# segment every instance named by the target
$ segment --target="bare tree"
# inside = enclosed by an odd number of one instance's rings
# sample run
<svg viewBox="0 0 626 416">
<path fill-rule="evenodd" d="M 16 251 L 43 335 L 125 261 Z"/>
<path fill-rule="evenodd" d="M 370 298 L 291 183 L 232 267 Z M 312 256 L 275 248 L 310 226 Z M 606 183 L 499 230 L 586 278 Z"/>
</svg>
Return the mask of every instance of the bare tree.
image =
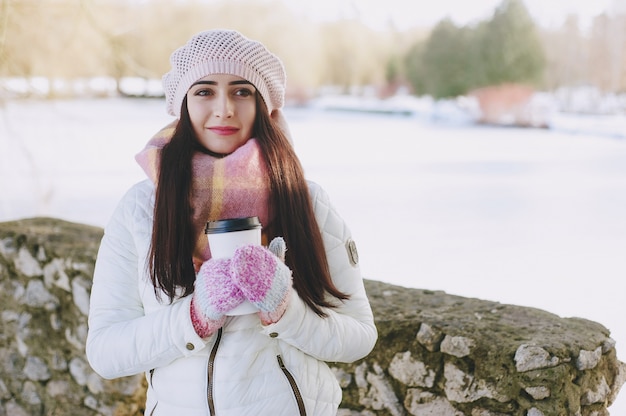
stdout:
<svg viewBox="0 0 626 416">
<path fill-rule="evenodd" d="M 309 96 L 321 85 L 334 85 L 348 89 L 354 86 L 373 85 L 379 87 L 405 80 L 410 75 L 399 69 L 397 63 L 405 60 L 410 46 L 427 37 L 425 31 L 374 30 L 358 20 L 358 2 L 351 3 L 354 9 L 341 19 L 330 22 L 314 22 L 296 13 L 281 0 L 216 0 L 212 1 L 172 0 L 0 0 L 0 77 L 43 78 L 48 80 L 50 95 L 63 94 L 63 81 L 81 78 L 105 77 L 119 81 L 125 77 L 157 79 L 169 69 L 169 54 L 199 31 L 214 28 L 232 28 L 261 41 L 282 58 L 288 70 L 288 92 Z M 621 16 L 616 13 L 596 21 L 589 35 L 579 30 L 575 19 L 571 17 L 561 29 L 543 33 L 542 41 L 546 49 L 548 62 L 544 85 L 551 90 L 563 85 L 594 84 L 609 92 L 626 89 L 626 40 L 624 11 Z"/>
</svg>

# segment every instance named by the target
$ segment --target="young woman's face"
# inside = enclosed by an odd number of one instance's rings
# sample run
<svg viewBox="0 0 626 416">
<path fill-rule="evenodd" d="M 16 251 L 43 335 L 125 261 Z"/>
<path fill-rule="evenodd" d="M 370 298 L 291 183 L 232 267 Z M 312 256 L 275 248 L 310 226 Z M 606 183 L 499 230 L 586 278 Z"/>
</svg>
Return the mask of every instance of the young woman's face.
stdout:
<svg viewBox="0 0 626 416">
<path fill-rule="evenodd" d="M 214 74 L 200 79 L 193 84 L 187 93 L 187 107 L 193 129 L 199 142 L 207 149 L 212 152 L 222 154 L 230 154 L 249 140 L 252 136 L 253 126 L 256 114 L 256 104 L 255 97 L 257 90 L 251 83 L 238 76 L 223 74 Z"/>
</svg>

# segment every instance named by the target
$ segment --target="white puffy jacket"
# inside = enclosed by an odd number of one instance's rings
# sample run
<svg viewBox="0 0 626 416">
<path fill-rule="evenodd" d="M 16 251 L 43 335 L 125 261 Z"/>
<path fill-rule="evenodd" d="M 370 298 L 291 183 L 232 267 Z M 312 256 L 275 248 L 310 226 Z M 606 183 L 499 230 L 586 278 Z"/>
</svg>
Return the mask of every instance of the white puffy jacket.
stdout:
<svg viewBox="0 0 626 416">
<path fill-rule="evenodd" d="M 161 301 L 157 300 L 147 272 L 147 258 L 151 235 L 155 185 L 147 180 L 132 187 L 122 199 L 105 230 L 96 263 L 91 296 L 86 353 L 92 368 L 103 377 L 109 379 L 146 372 L 148 383 L 146 415 L 224 416 L 335 415 L 341 400 L 341 390 L 335 377 L 325 362 L 351 362 L 364 357 L 372 350 L 378 336 L 358 265 L 351 264 L 350 231 L 330 204 L 327 194 L 316 184 L 308 183 L 316 218 L 321 229 L 333 282 L 339 290 L 351 296 L 339 308 L 326 310 L 328 317 L 320 318 L 293 292 L 288 308 L 279 322 L 263 328 L 256 314 L 230 317 L 220 331 L 207 339 L 200 338 L 194 331 L 189 314 L 191 296 L 177 299 L 171 305 L 164 294 Z"/>
</svg>

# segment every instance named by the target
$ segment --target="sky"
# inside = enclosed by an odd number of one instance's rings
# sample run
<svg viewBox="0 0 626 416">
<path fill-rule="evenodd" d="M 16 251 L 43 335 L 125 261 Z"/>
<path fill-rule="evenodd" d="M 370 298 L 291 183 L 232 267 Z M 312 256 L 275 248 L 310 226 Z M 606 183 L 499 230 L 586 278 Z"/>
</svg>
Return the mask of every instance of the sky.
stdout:
<svg viewBox="0 0 626 416">
<path fill-rule="evenodd" d="M 318 0 L 314 2 L 303 2 L 299 0 L 282 0 L 305 15 L 318 19 L 338 17 L 353 17 L 357 16 L 365 23 L 376 28 L 384 29 L 391 20 L 398 29 L 404 30 L 416 26 L 420 27 L 431 26 L 446 17 L 450 17 L 455 23 L 463 25 L 490 18 L 496 6 L 500 4 L 502 0 L 354 0 Z M 626 0 L 524 0 L 531 15 L 539 25 L 547 27 L 559 26 L 567 15 L 574 13 L 580 16 L 581 25 L 585 27 L 596 16 L 606 11 L 612 11 L 619 10 L 626 13 Z"/>
</svg>

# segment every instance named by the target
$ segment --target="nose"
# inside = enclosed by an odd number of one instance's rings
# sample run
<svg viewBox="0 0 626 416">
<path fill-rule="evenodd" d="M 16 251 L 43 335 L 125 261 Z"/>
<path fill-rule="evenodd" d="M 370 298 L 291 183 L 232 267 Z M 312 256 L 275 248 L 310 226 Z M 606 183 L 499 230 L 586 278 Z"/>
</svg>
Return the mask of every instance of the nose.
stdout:
<svg viewBox="0 0 626 416">
<path fill-rule="evenodd" d="M 217 100 L 216 105 L 214 112 L 215 116 L 221 118 L 229 118 L 233 116 L 234 112 L 234 106 L 230 98 L 226 93 Z"/>
</svg>

